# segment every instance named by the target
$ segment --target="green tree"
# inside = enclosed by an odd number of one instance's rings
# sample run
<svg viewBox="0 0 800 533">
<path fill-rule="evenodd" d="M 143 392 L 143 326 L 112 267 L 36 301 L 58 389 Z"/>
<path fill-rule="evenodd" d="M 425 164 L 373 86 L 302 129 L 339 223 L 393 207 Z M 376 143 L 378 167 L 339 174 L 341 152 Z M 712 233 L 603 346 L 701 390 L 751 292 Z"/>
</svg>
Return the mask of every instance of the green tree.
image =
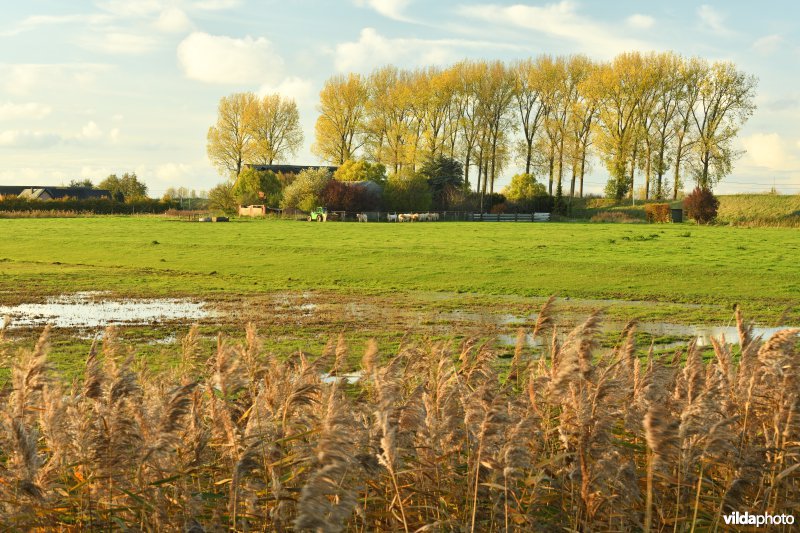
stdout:
<svg viewBox="0 0 800 533">
<path fill-rule="evenodd" d="M 387 208 L 392 211 L 426 211 L 430 209 L 432 201 L 432 197 L 426 177 L 418 173 L 409 170 L 405 170 L 389 176 L 384 192 L 384 202 Z"/>
<path fill-rule="evenodd" d="M 232 191 L 239 204 L 242 205 L 263 204 L 271 206 L 275 206 L 279 205 L 282 198 L 282 187 L 277 175 L 273 172 L 269 171 L 260 171 L 250 167 L 246 167 L 240 174 Z"/>
<path fill-rule="evenodd" d="M 210 209 L 223 212 L 227 214 L 235 214 L 238 209 L 238 203 L 233 191 L 233 185 L 230 181 L 220 183 L 208 192 L 208 205 Z"/>
<path fill-rule="evenodd" d="M 536 197 L 547 196 L 547 191 L 544 185 L 537 182 L 534 175 L 525 173 L 513 175 L 510 183 L 502 190 L 502 194 L 510 201 L 522 205 L 532 202 Z"/>
<path fill-rule="evenodd" d="M 364 159 L 348 159 L 338 168 L 333 177 L 339 181 L 346 182 L 371 181 L 383 186 L 385 185 L 387 180 L 386 167 L 380 163 L 372 163 Z"/>
<path fill-rule="evenodd" d="M 282 203 L 281 204 L 283 208 L 295 208 L 304 211 L 310 211 L 322 204 L 323 193 L 328 183 L 332 178 L 332 174 L 327 169 L 305 169 L 299 173 L 294 181 L 284 190 Z"/>
<path fill-rule="evenodd" d="M 428 159 L 419 170 L 419 174 L 426 179 L 431 193 L 434 205 L 438 208 L 443 209 L 449 209 L 448 200 L 454 191 L 460 190 L 464 188 L 463 168 L 460 162 L 456 160 L 440 154 Z"/>
<path fill-rule="evenodd" d="M 68 187 L 75 188 L 95 188 L 91 180 L 87 178 L 88 179 L 73 179 L 69 182 Z"/>
<path fill-rule="evenodd" d="M 135 173 L 125 173 L 121 178 L 114 174 L 112 174 L 98 184 L 98 189 L 109 190 L 113 198 L 119 201 L 132 202 L 147 198 L 147 185 L 139 181 Z"/>
</svg>

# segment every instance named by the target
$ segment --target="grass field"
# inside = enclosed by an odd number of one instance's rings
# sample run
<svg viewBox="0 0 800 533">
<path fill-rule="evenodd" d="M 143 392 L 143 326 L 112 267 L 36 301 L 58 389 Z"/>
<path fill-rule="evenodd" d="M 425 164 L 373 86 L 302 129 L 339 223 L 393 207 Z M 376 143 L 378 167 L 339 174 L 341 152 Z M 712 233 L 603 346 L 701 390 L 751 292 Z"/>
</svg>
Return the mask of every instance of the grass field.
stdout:
<svg viewBox="0 0 800 533">
<path fill-rule="evenodd" d="M 244 322 L 255 323 L 275 353 L 319 352 L 331 338 L 344 331 L 358 353 L 371 337 L 385 346 L 397 346 L 410 331 L 417 338 L 494 338 L 498 335 L 512 336 L 549 294 L 559 296 L 559 314 L 569 327 L 596 308 L 605 308 L 608 321 L 621 323 L 634 318 L 642 321 L 721 326 L 730 323 L 733 304 L 740 303 L 754 321 L 765 326 L 800 324 L 800 270 L 795 259 L 800 255 L 800 233 L 791 229 L 745 229 L 683 225 L 468 223 L 369 224 L 239 220 L 224 224 L 199 224 L 159 218 L 97 218 L 0 220 L 0 230 L 7 236 L 0 250 L 0 306 L 32 302 L 79 291 L 109 291 L 107 298 L 183 297 L 203 301 L 222 312 L 220 317 L 126 328 L 120 333 L 156 369 L 175 364 L 163 348 L 184 334 L 192 322 L 198 321 L 209 345 L 218 330 L 240 336 Z M 81 374 L 93 332 L 85 330 L 80 334 L 54 331 L 51 361 L 67 379 Z M 669 344 L 689 337 L 638 333 L 640 345 Z M 25 334 L 31 344 L 40 330 L 31 327 Z M 612 345 L 617 337 L 609 330 L 607 342 Z"/>
<path fill-rule="evenodd" d="M 108 289 L 122 295 L 245 295 L 281 290 L 331 290 L 379 294 L 419 292 L 464 293 L 487 295 L 549 296 L 719 304 L 747 302 L 756 309 L 783 307 L 795 303 L 800 293 L 800 233 L 792 229 L 743 229 L 686 225 L 644 225 L 483 223 L 373 224 L 313 224 L 283 221 L 237 221 L 226 224 L 198 224 L 154 218 L 89 218 L 83 219 L 2 220 L 0 226 L 4 238 L 0 253 L 0 300 L 9 301 L 72 290 Z"/>
</svg>

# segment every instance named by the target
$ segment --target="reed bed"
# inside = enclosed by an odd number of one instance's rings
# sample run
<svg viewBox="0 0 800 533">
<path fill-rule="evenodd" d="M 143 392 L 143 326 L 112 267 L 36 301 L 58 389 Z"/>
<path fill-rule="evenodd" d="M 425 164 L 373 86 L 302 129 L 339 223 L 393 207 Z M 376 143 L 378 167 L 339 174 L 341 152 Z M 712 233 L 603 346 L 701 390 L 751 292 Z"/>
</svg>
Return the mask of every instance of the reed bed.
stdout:
<svg viewBox="0 0 800 533">
<path fill-rule="evenodd" d="M 571 332 L 560 332 L 551 314 L 551 299 L 529 331 L 521 330 L 512 361 L 502 370 L 491 349 L 476 343 L 403 345 L 397 353 L 383 354 L 370 342 L 359 366 L 361 380 L 348 384 L 344 375 L 356 371 L 344 337 L 334 340 L 315 361 L 301 353 L 283 360 L 263 351 L 255 329 L 248 326 L 244 342 L 231 342 L 219 336 L 214 353 L 204 353 L 195 327 L 185 336 L 174 372 L 156 375 L 135 360 L 133 351 L 121 345 L 112 327 L 88 355 L 83 379 L 63 385 L 48 369 L 48 329 L 32 350 L 2 341 L 2 361 L 14 360 L 11 378 L 3 393 L 0 433 L 0 522 L 8 530 L 283 531 L 701 531 L 724 527 L 722 516 L 732 511 L 779 514 L 796 512 L 800 498 L 800 362 L 797 351 L 797 330 L 781 331 L 768 340 L 756 339 L 738 311 L 739 349 L 719 338 L 713 345 L 713 357 L 705 360 L 696 345 L 668 357 L 636 355 L 635 322 L 627 325 L 616 348 L 601 350 L 597 342 L 601 315 L 593 314 Z M 532 333 L 544 347 L 528 348 L 524 334 Z"/>
</svg>

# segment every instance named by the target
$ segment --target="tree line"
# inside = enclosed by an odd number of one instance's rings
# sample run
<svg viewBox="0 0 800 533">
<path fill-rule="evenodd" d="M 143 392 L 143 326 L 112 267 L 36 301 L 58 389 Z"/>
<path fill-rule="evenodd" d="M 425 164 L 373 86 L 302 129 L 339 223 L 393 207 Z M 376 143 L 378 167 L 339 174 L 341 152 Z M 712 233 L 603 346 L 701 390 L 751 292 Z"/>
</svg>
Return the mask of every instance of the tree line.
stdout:
<svg viewBox="0 0 800 533">
<path fill-rule="evenodd" d="M 462 162 L 467 185 L 474 174 L 476 191 L 492 193 L 499 174 L 516 160 L 526 173 L 546 178 L 548 194 L 582 195 L 589 161 L 594 154 L 606 165 L 610 178 L 605 192 L 618 199 L 632 193 L 637 169 L 643 176 L 644 198 L 676 197 L 687 175 L 701 188 L 711 188 L 730 171 L 734 160 L 733 138 L 755 108 L 756 78 L 739 71 L 733 63 L 682 57 L 672 52 L 650 53 L 622 53 L 609 62 L 595 62 L 583 55 L 557 56 L 544 55 L 509 63 L 497 61 L 463 61 L 447 68 L 429 67 L 408 71 L 387 65 L 365 76 L 357 74 L 336 75 L 327 80 L 321 92 L 315 142 L 312 148 L 317 156 L 335 165 L 359 155 L 384 164 L 396 174 L 441 153 Z"/>
<path fill-rule="evenodd" d="M 606 62 L 594 61 L 583 55 L 561 56 L 542 55 L 509 63 L 498 61 L 463 61 L 445 68 L 433 67 L 405 70 L 390 65 L 364 75 L 354 73 L 333 75 L 322 87 L 312 152 L 333 166 L 360 159 L 385 166 L 391 179 L 408 181 L 424 165 L 442 156 L 462 164 L 464 188 L 481 196 L 494 194 L 497 178 L 514 164 L 520 170 L 514 190 L 535 188 L 537 178 L 547 185 L 543 192 L 553 198 L 583 196 L 586 176 L 593 161 L 602 161 L 609 175 L 605 194 L 618 200 L 638 192 L 646 199 L 676 198 L 687 180 L 709 190 L 730 172 L 738 154 L 732 145 L 736 134 L 755 109 L 756 78 L 737 69 L 733 63 L 683 57 L 672 52 L 654 53 L 628 52 Z M 234 184 L 247 163 L 270 164 L 294 156 L 302 143 L 297 107 L 293 100 L 276 95 L 259 98 L 252 93 L 237 93 L 220 99 L 217 122 L 208 131 L 208 156 L 222 173 L 233 177 Z"/>
</svg>

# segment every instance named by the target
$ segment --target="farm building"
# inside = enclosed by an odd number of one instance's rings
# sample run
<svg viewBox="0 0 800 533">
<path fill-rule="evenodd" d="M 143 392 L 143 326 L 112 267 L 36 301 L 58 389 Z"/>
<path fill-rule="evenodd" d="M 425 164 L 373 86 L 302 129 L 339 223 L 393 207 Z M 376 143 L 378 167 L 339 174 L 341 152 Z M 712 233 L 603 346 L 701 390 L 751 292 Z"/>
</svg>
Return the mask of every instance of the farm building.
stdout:
<svg viewBox="0 0 800 533">
<path fill-rule="evenodd" d="M 24 199 L 45 200 L 54 200 L 68 198 L 80 200 L 95 199 L 110 199 L 111 195 L 110 191 L 101 189 L 94 189 L 86 187 L 64 187 L 42 186 L 0 186 L 0 197 L 16 197 Z"/>
</svg>

